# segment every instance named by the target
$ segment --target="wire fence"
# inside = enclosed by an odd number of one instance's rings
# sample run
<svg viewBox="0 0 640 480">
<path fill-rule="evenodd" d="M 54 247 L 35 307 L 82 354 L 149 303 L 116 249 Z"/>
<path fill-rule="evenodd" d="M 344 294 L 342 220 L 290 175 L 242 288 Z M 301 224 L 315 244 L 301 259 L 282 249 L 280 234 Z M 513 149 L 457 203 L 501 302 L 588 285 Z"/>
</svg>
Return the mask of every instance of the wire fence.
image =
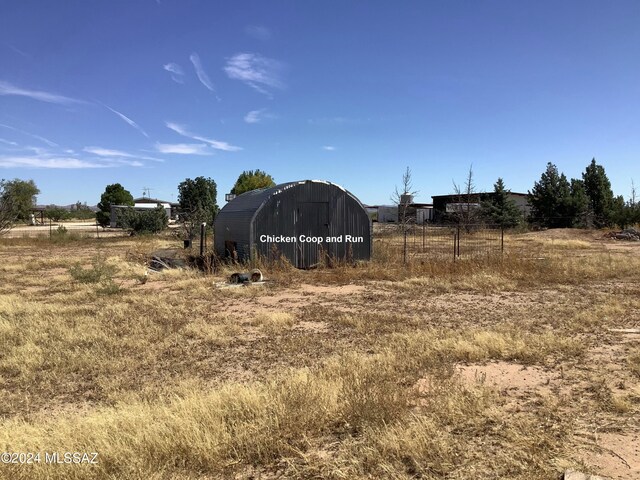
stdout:
<svg viewBox="0 0 640 480">
<path fill-rule="evenodd" d="M 406 262 L 411 259 L 435 259 L 439 260 L 448 259 L 455 261 L 465 258 L 487 257 L 493 255 L 500 255 L 504 250 L 504 231 L 501 227 L 483 224 L 463 225 L 440 225 L 428 224 L 418 225 L 374 224 L 374 256 L 377 249 L 385 256 Z"/>
</svg>

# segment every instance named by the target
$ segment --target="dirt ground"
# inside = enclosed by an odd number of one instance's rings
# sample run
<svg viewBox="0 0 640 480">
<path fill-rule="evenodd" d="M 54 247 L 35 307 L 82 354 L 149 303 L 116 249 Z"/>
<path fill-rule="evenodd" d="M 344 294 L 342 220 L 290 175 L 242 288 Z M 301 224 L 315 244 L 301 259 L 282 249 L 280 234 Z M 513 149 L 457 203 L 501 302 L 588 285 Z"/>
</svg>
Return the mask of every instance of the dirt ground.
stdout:
<svg viewBox="0 0 640 480">
<path fill-rule="evenodd" d="M 371 265 L 368 270 L 265 270 L 265 285 L 233 288 L 223 285 L 232 268 L 211 276 L 182 270 L 145 274 L 144 254 L 176 240 L 112 239 L 100 244 L 74 243 L 55 245 L 4 240 L 0 246 L 0 332 L 9 347 L 0 355 L 2 422 L 0 440 L 9 438 L 12 420 L 26 421 L 37 427 L 43 418 L 62 423 L 134 401 L 159 402 L 197 384 L 198 391 L 269 382 L 286 371 L 320 371 L 335 359 L 357 355 L 367 358 L 400 353 L 393 345 L 427 335 L 438 366 L 414 382 L 416 395 L 428 400 L 408 402 L 425 414 L 440 374 L 470 390 L 488 391 L 493 401 L 469 431 L 468 448 L 486 452 L 522 444 L 524 437 L 544 439 L 550 446 L 531 446 L 531 454 L 522 455 L 520 470 L 499 470 L 512 461 L 497 455 L 492 462 L 470 455 L 464 465 L 445 467 L 449 478 L 495 478 L 488 472 L 515 472 L 511 478 L 545 478 L 570 468 L 614 479 L 640 479 L 640 332 L 640 257 L 640 245 L 606 239 L 598 231 L 552 230 L 510 237 L 506 245 L 527 251 L 531 260 L 502 260 L 500 264 L 429 267 L 423 264 L 391 274 L 386 267 Z M 345 434 L 325 430 L 307 442 L 302 454 L 265 461 L 237 460 L 236 478 L 337 478 L 350 467 L 340 463 Z M 112 292 L 102 294 L 96 285 L 80 283 L 69 274 L 76 262 L 86 270 L 100 254 L 115 267 Z M 40 328 L 25 339 L 14 337 L 9 323 L 20 322 Z M 347 440 L 360 462 L 364 457 L 358 446 L 373 431 L 365 430 Z M 416 478 L 404 459 L 394 466 L 396 478 Z M 74 331 L 74 336 L 63 337 L 40 322 L 44 321 Z M 373 478 L 376 471 L 363 466 L 354 477 Z M 540 459 L 550 470 L 533 474 Z M 321 467 L 313 463 L 324 455 L 332 461 Z M 444 478 L 428 470 L 423 478 Z"/>
</svg>

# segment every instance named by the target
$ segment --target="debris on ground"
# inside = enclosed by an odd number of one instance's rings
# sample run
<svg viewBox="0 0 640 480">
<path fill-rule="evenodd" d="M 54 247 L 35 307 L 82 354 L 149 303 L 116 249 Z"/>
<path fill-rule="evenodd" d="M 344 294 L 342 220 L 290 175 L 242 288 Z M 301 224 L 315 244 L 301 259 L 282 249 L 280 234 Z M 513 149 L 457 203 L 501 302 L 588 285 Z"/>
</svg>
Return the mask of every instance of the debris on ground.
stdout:
<svg viewBox="0 0 640 480">
<path fill-rule="evenodd" d="M 623 229 L 621 232 L 610 232 L 604 235 L 606 238 L 610 238 L 618 240 L 636 241 L 640 241 L 640 231 L 633 228 Z"/>
<path fill-rule="evenodd" d="M 238 283 L 259 282 L 263 281 L 263 277 L 262 273 L 259 269 L 255 269 L 248 273 L 234 273 L 230 276 L 229 283 Z"/>
<path fill-rule="evenodd" d="M 162 250 L 157 250 L 150 255 L 148 262 L 148 271 L 156 273 L 166 269 L 185 268 L 187 265 L 185 260 L 179 256 L 179 251 L 172 249 L 164 249 Z"/>
<path fill-rule="evenodd" d="M 640 328 L 609 328 L 608 330 L 611 332 L 619 333 L 632 334 L 640 334 Z"/>
<path fill-rule="evenodd" d="M 234 273 L 229 277 L 229 281 L 225 283 L 221 282 L 216 285 L 220 288 L 223 288 L 245 286 L 256 285 L 263 285 L 266 281 L 263 276 L 262 272 L 258 269 L 255 269 L 250 272 L 238 272 Z"/>
<path fill-rule="evenodd" d="M 587 474 L 570 469 L 565 471 L 564 476 L 563 475 L 564 480 L 607 480 L 605 477 L 594 475 Z"/>
</svg>

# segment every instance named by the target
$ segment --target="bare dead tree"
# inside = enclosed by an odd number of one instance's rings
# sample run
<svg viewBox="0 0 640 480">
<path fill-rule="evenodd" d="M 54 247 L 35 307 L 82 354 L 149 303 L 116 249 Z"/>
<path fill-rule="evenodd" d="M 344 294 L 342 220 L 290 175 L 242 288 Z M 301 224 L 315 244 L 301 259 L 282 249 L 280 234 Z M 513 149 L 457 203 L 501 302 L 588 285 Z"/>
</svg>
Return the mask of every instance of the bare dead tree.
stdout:
<svg viewBox="0 0 640 480">
<path fill-rule="evenodd" d="M 407 237 L 409 229 L 416 219 L 413 215 L 409 215 L 409 209 L 414 196 L 418 194 L 418 190 L 413 190 L 412 175 L 410 168 L 407 166 L 402 178 L 402 184 L 399 189 L 397 185 L 391 197 L 391 201 L 398 207 L 398 224 L 403 235 L 403 261 L 406 265 L 407 259 Z"/>
<path fill-rule="evenodd" d="M 467 227 L 476 221 L 479 214 L 479 210 L 472 200 L 477 193 L 473 177 L 473 169 L 471 164 L 466 178 L 462 186 L 453 181 L 453 185 L 456 198 L 456 203 L 453 214 L 459 224 Z"/>
</svg>

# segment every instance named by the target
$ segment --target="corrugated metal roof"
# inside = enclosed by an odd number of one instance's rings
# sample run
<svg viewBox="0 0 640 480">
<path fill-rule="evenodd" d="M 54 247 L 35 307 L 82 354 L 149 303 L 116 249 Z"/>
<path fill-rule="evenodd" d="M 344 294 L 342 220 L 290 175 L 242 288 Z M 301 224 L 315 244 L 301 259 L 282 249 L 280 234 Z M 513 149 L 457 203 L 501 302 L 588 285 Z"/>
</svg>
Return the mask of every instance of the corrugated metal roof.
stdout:
<svg viewBox="0 0 640 480">
<path fill-rule="evenodd" d="M 227 255 L 232 250 L 237 253 L 238 259 L 245 260 L 256 254 L 269 257 L 274 255 L 274 248 L 289 259 L 293 265 L 305 268 L 316 262 L 318 255 L 330 255 L 334 258 L 369 259 L 371 251 L 371 222 L 362 204 L 356 197 L 341 186 L 322 180 L 304 180 L 284 183 L 270 188 L 251 191 L 238 196 L 227 203 L 216 216 L 214 244 L 219 255 Z M 293 237 L 307 234 L 324 238 L 341 238 L 337 241 L 321 241 L 322 245 L 314 247 L 306 245 L 275 241 L 259 240 L 262 234 L 276 236 L 280 234 Z M 362 238 L 356 241 L 348 240 L 346 236 Z"/>
<path fill-rule="evenodd" d="M 230 201 L 221 209 L 228 212 L 247 211 L 256 211 L 269 198 L 273 195 L 277 194 L 293 186 L 309 182 L 314 183 L 321 183 L 334 186 L 356 198 L 356 197 L 341 186 L 324 180 L 303 180 L 284 183 L 268 188 L 254 190 L 241 194 Z"/>
</svg>

